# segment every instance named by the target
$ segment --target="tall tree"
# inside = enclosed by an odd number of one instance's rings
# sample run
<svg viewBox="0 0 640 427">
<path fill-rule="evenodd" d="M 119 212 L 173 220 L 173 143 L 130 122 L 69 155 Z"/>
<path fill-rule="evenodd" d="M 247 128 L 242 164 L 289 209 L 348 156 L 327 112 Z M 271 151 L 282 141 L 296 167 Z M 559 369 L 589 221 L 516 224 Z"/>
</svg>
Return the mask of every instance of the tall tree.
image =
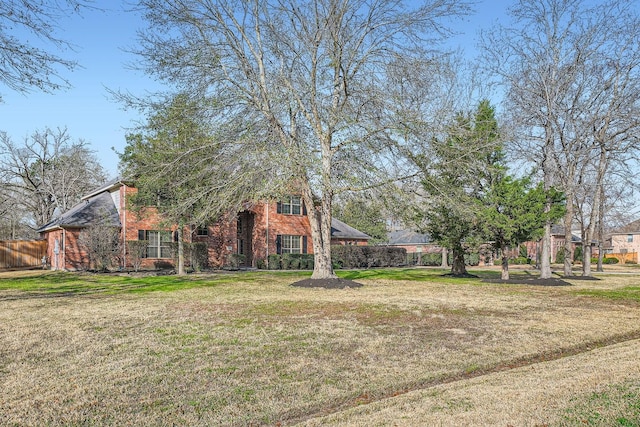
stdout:
<svg viewBox="0 0 640 427">
<path fill-rule="evenodd" d="M 61 56 L 58 52 L 71 49 L 73 45 L 57 34 L 63 31 L 58 25 L 61 18 L 79 12 L 81 8 L 91 6 L 92 0 L 44 0 L 40 1 L 14 0 L 0 1 L 0 83 L 11 89 L 21 92 L 28 92 L 34 89 L 50 92 L 70 86 L 69 82 L 62 74 L 59 68 L 72 70 L 78 66 L 75 61 Z M 40 41 L 34 44 L 34 40 Z"/>
<path fill-rule="evenodd" d="M 189 94 L 214 94 L 219 101 L 209 107 L 226 133 L 219 141 L 227 146 L 242 142 L 245 154 L 263 150 L 262 162 L 253 164 L 252 168 L 273 171 L 269 184 L 286 191 L 293 181 L 309 210 L 315 264 L 312 278 L 334 278 L 330 253 L 332 204 L 335 194 L 373 185 L 395 174 L 387 168 L 395 157 L 390 150 L 397 140 L 398 116 L 415 116 L 416 111 L 403 111 L 404 105 L 395 102 L 411 82 L 428 75 L 427 68 L 435 75 L 441 72 L 434 64 L 441 64 L 437 43 L 448 33 L 439 20 L 468 13 L 468 3 L 455 0 L 429 0 L 418 6 L 400 1 L 330 0 L 285 1 L 195 0 L 139 0 L 150 28 L 140 34 L 142 67 L 149 73 Z M 265 182 L 257 180 L 252 186 L 259 189 Z M 243 171 L 238 171 L 236 183 L 244 177 Z M 251 134 L 251 142 L 242 137 Z"/>
<path fill-rule="evenodd" d="M 42 131 L 37 131 L 23 140 L 22 144 L 14 143 L 6 133 L 0 132 L 0 168 L 6 181 L 2 190 L 4 195 L 11 195 L 14 205 L 22 207 L 29 216 L 29 225 L 34 229 L 51 221 L 55 214 L 64 212 L 80 200 L 81 196 L 94 189 L 105 182 L 106 177 L 94 154 L 81 139 L 74 142 L 66 129 L 46 129 Z"/>
<path fill-rule="evenodd" d="M 474 114 L 458 114 L 445 140 L 434 139 L 424 148 L 429 153 L 412 157 L 422 169 L 423 185 L 428 197 L 425 201 L 426 211 L 426 229 L 440 245 L 452 251 L 453 259 L 451 270 L 452 275 L 465 275 L 466 269 L 464 256 L 467 247 L 477 246 L 481 238 L 478 217 L 478 201 L 496 178 L 496 164 L 501 160 L 502 155 L 494 109 L 487 100 L 481 100 Z"/>
<path fill-rule="evenodd" d="M 513 20 L 513 27 L 499 26 L 483 35 L 484 65 L 505 84 L 507 109 L 518 132 L 515 140 L 525 143 L 517 148 L 519 152 L 530 154 L 530 160 L 540 167 L 546 189 L 556 186 L 565 194 L 567 207 L 564 220 L 565 234 L 565 275 L 571 275 L 571 232 L 574 222 L 576 204 L 575 197 L 586 170 L 585 166 L 594 156 L 592 140 L 606 121 L 603 111 L 611 111 L 615 117 L 625 116 L 630 103 L 635 104 L 639 87 L 628 79 L 627 95 L 631 95 L 631 103 L 623 102 L 624 108 L 608 110 L 613 106 L 611 94 L 624 75 L 610 72 L 622 64 L 621 70 L 634 69 L 637 55 L 637 16 L 631 0 L 612 0 L 594 4 L 576 0 L 520 0 L 509 10 Z M 540 277 L 551 277 L 550 260 L 550 239 L 551 223 L 545 226 L 542 250 Z M 552 201 L 548 200 L 547 211 L 551 210 Z M 599 116 L 594 122 L 589 118 Z"/>
</svg>

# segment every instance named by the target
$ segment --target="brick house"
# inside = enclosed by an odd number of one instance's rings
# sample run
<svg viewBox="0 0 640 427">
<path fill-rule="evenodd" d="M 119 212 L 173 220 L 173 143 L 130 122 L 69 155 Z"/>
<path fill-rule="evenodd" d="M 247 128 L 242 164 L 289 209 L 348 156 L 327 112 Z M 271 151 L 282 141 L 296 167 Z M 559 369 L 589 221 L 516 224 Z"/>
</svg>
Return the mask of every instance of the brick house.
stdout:
<svg viewBox="0 0 640 427">
<path fill-rule="evenodd" d="M 122 180 L 116 180 L 83 197 L 81 202 L 49 223 L 42 226 L 38 231 L 48 242 L 47 256 L 52 269 L 78 270 L 88 268 L 88 256 L 79 243 L 81 232 L 99 221 L 119 229 L 122 247 L 121 268 L 129 268 L 131 264 L 126 242 L 140 240 L 147 242 L 146 254 L 142 262 L 142 268 L 153 268 L 163 264 L 173 265 L 171 245 L 176 235 L 176 227 L 163 227 L 161 219 L 153 207 L 146 209 L 144 215 L 139 215 L 127 208 L 127 198 L 138 190 Z M 256 267 L 259 261 L 266 261 L 271 254 L 296 253 L 313 253 L 309 220 L 300 197 L 290 196 L 277 202 L 264 201 L 246 204 L 241 212 L 228 214 L 224 219 L 201 227 L 189 227 L 184 230 L 184 241 L 206 243 L 209 267 L 228 266 L 230 258 L 239 254 L 243 266 Z M 332 222 L 332 244 L 367 245 L 369 236 L 335 219 Z"/>
</svg>

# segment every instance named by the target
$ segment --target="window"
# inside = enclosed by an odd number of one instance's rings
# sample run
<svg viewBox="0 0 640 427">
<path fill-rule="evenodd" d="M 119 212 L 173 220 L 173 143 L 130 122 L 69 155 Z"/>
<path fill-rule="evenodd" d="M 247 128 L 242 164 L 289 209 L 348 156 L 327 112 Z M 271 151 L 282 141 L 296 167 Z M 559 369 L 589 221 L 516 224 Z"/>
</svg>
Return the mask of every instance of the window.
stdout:
<svg viewBox="0 0 640 427">
<path fill-rule="evenodd" d="M 276 252 L 279 254 L 307 254 L 307 236 L 285 235 L 277 235 L 276 240 Z"/>
<path fill-rule="evenodd" d="M 299 215 L 303 214 L 302 202 L 300 196 L 291 196 L 284 199 L 278 203 L 277 209 L 278 213 L 286 214 L 291 215 Z"/>
<path fill-rule="evenodd" d="M 204 225 L 205 226 L 198 226 L 196 229 L 196 235 L 199 236 L 208 236 L 209 234 L 208 226 Z"/>
<path fill-rule="evenodd" d="M 628 234 L 627 237 L 627 242 L 629 243 L 633 243 L 633 234 Z"/>
<path fill-rule="evenodd" d="M 282 254 L 289 253 L 298 254 L 302 253 L 302 236 L 284 235 L 282 237 Z"/>
<path fill-rule="evenodd" d="M 149 241 L 146 252 L 146 258 L 171 258 L 171 251 L 172 233 L 169 231 L 159 231 L 139 230 L 139 240 Z"/>
</svg>

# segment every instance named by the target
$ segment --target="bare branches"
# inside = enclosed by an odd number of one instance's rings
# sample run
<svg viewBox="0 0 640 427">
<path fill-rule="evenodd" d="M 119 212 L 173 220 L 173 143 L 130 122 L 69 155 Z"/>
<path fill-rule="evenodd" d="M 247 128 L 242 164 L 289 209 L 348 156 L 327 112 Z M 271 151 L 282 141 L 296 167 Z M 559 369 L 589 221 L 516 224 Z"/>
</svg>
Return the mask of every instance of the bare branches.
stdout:
<svg viewBox="0 0 640 427">
<path fill-rule="evenodd" d="M 81 8 L 90 6 L 92 0 L 51 0 L 38 2 L 23 0 L 4 0 L 0 5 L 0 83 L 19 92 L 27 92 L 36 89 L 48 92 L 70 87 L 70 83 L 62 74 L 61 69 L 72 70 L 78 66 L 76 62 L 57 53 L 74 49 L 71 44 L 57 35 L 62 30 L 56 26 L 62 18 L 71 14 L 78 13 Z"/>
<path fill-rule="evenodd" d="M 80 197 L 104 182 L 105 178 L 104 171 L 93 154 L 82 140 L 73 141 L 67 130 L 58 128 L 54 130 L 50 129 L 35 132 L 20 144 L 13 142 L 9 136 L 0 132 L 0 167 L 5 181 L 3 191 L 10 191 L 15 207 L 22 207 L 30 219 L 30 226 L 36 228 L 49 222 L 57 211 L 62 213 L 79 201 Z"/>
</svg>

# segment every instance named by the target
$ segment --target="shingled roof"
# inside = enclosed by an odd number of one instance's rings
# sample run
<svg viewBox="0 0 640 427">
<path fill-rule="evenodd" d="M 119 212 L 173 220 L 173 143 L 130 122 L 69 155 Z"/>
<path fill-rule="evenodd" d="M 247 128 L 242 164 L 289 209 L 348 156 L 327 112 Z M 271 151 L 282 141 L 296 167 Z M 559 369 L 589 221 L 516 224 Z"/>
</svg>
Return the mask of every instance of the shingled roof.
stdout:
<svg viewBox="0 0 640 427">
<path fill-rule="evenodd" d="M 372 238 L 364 233 L 354 228 L 339 220 L 332 218 L 331 225 L 331 238 L 348 239 L 355 239 L 368 240 Z"/>
<path fill-rule="evenodd" d="M 104 191 L 88 199 L 82 201 L 60 216 L 36 230 L 42 232 L 58 228 L 83 228 L 100 223 L 106 220 L 108 225 L 121 228 L 121 224 L 116 207 L 112 198 L 108 191 Z"/>
<path fill-rule="evenodd" d="M 399 230 L 388 233 L 388 245 L 420 245 L 433 243 L 429 234 L 424 234 L 420 233 L 410 230 Z"/>
</svg>

